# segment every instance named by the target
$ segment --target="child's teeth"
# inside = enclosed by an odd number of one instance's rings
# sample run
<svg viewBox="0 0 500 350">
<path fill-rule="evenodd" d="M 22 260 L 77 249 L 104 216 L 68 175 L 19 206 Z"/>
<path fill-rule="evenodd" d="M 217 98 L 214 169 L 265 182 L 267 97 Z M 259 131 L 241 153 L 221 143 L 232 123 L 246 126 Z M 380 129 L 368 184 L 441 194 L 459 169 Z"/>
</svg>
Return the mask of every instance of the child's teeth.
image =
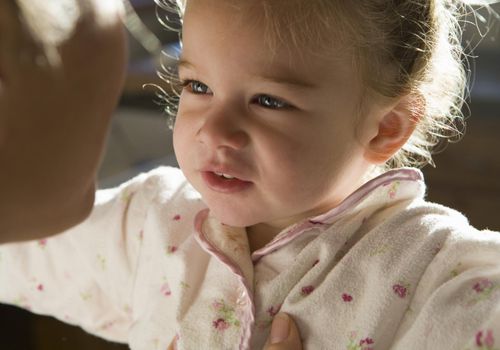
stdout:
<svg viewBox="0 0 500 350">
<path fill-rule="evenodd" d="M 221 177 L 223 177 L 227 179 L 234 179 L 234 177 L 227 175 L 223 173 L 221 173 L 215 172 L 215 174 Z"/>
</svg>

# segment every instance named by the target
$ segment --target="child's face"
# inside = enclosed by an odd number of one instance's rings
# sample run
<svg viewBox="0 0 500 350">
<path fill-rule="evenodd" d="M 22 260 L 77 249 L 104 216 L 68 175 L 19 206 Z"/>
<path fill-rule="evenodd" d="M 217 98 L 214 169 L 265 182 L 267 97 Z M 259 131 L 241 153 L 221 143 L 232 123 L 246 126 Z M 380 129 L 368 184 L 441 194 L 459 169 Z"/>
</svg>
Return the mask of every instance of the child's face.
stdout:
<svg viewBox="0 0 500 350">
<path fill-rule="evenodd" d="M 243 227 L 259 224 L 267 224 L 278 230 L 306 217 L 321 213 L 335 206 L 360 185 L 364 174 L 372 166 L 364 158 L 363 137 L 359 127 L 364 123 L 356 116 L 361 89 L 349 58 L 320 58 L 300 49 L 277 47 L 274 56 L 264 40 L 264 31 L 251 20 L 239 17 L 230 6 L 219 0 L 198 0 L 188 4 L 184 20 L 183 37 L 183 52 L 179 72 L 181 80 L 191 82 L 183 90 L 174 132 L 174 146 L 180 166 L 190 182 L 200 193 L 213 214 L 226 224 Z M 226 180 L 213 173 L 222 172 L 242 180 Z"/>
</svg>

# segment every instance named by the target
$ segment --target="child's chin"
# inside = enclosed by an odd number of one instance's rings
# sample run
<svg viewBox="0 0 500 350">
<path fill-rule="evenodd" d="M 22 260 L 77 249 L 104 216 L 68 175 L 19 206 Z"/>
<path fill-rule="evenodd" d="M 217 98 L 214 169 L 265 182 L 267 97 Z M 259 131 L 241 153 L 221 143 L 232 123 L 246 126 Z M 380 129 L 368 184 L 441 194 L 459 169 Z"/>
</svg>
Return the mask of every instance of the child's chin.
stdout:
<svg viewBox="0 0 500 350">
<path fill-rule="evenodd" d="M 236 227 L 246 227 L 254 225 L 258 223 L 253 219 L 247 216 L 250 213 L 238 213 L 232 210 L 231 211 L 225 210 L 220 210 L 214 209 L 210 211 L 212 216 L 213 216 L 222 223 L 229 226 Z"/>
</svg>

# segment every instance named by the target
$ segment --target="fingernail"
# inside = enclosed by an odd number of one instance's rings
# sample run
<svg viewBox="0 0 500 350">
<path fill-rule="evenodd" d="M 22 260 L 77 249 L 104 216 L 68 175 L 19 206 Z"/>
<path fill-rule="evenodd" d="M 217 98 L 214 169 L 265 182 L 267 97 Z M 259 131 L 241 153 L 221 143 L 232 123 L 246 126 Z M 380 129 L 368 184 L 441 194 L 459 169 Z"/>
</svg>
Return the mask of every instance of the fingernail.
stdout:
<svg viewBox="0 0 500 350">
<path fill-rule="evenodd" d="M 274 319 L 272 325 L 270 339 L 270 343 L 273 344 L 279 343 L 287 339 L 289 334 L 290 323 L 289 316 L 284 313 L 279 313 Z"/>
</svg>

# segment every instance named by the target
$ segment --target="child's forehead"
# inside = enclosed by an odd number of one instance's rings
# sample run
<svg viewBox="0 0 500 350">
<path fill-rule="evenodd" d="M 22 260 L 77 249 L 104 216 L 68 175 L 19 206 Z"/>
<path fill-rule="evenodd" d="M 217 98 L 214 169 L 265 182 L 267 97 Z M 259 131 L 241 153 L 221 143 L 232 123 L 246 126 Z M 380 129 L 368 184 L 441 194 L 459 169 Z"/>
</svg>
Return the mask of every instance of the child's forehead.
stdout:
<svg viewBox="0 0 500 350">
<path fill-rule="evenodd" d="M 265 41 L 265 29 L 254 20 L 248 20 L 231 16 L 232 6 L 238 0 L 193 0 L 192 5 L 188 5 L 184 24 L 183 43 L 183 50 L 179 67 L 196 71 L 215 72 L 222 61 L 225 72 L 235 65 L 237 70 L 244 67 L 247 75 L 257 77 L 269 77 L 272 82 L 284 82 L 288 85 L 309 87 L 334 82 L 358 80 L 350 57 L 339 51 L 332 54 L 319 54 L 317 50 L 308 49 L 303 46 L 296 46 L 294 41 L 285 42 L 283 38 L 279 41 Z M 227 1 L 228 5 L 222 4 Z"/>
<path fill-rule="evenodd" d="M 186 8 L 185 14 L 197 9 L 204 12 L 207 17 L 214 16 L 224 16 L 224 21 L 262 32 L 262 41 L 271 48 L 275 48 L 279 46 L 287 46 L 293 48 L 298 48 L 311 54 L 322 55 L 329 55 L 334 52 L 338 54 L 345 51 L 349 51 L 349 40 L 344 22 L 339 14 L 332 5 L 324 6 L 324 1 L 320 0 L 185 0 Z"/>
</svg>

